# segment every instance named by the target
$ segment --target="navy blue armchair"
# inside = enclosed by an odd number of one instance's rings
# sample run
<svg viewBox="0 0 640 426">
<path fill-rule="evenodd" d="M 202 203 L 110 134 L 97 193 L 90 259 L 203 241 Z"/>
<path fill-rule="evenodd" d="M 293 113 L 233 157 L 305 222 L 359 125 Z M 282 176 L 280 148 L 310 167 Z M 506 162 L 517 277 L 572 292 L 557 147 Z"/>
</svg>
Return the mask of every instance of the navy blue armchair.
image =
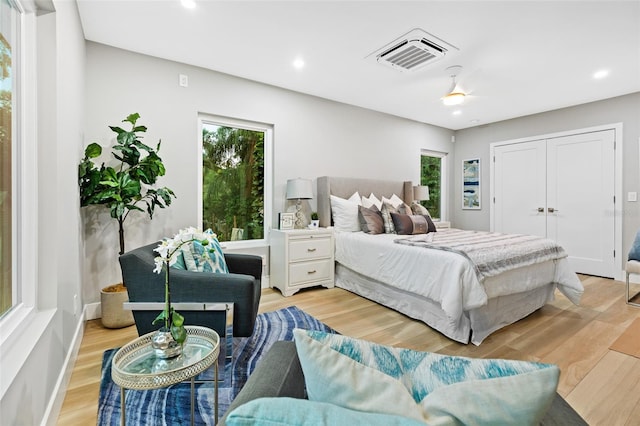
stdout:
<svg viewBox="0 0 640 426">
<path fill-rule="evenodd" d="M 247 337 L 252 335 L 258 311 L 261 293 L 262 258 L 256 255 L 238 254 L 225 254 L 225 259 L 229 270 L 228 274 L 189 271 L 172 268 L 170 272 L 171 290 L 171 300 L 173 307 L 185 317 L 184 325 L 196 325 L 208 327 L 216 331 L 221 337 L 226 336 L 230 320 L 233 327 L 233 337 Z M 154 258 L 158 255 L 154 250 L 160 243 L 155 243 L 132 250 L 119 257 L 124 284 L 127 288 L 129 297 L 128 307 L 132 309 L 138 334 L 142 335 L 159 329 L 152 322 L 163 308 L 164 296 L 165 274 L 154 273 Z"/>
</svg>

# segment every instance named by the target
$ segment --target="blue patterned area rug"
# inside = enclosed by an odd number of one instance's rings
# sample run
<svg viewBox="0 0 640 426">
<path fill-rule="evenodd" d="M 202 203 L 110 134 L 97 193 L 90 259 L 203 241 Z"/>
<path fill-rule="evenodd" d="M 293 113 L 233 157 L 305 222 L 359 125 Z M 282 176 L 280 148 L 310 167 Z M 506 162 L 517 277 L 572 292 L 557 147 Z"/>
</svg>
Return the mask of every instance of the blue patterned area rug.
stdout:
<svg viewBox="0 0 640 426">
<path fill-rule="evenodd" d="M 293 329 L 296 328 L 334 332 L 331 328 L 296 307 L 292 306 L 287 308 L 258 315 L 254 332 L 250 338 L 233 338 L 233 362 L 225 364 L 224 381 L 219 384 L 219 416 L 222 417 L 230 403 L 240 390 L 262 357 L 275 342 L 281 340 L 293 340 Z M 180 383 L 166 388 L 144 391 L 126 390 L 125 395 L 126 416 L 127 424 L 136 425 L 190 425 L 190 383 Z M 117 349 L 106 350 L 103 356 L 97 426 L 116 426 L 120 424 L 120 388 L 111 379 L 111 361 Z M 214 425 L 214 383 L 196 384 L 195 425 Z M 197 379 L 213 379 L 214 371 L 210 369 L 201 374 Z"/>
</svg>

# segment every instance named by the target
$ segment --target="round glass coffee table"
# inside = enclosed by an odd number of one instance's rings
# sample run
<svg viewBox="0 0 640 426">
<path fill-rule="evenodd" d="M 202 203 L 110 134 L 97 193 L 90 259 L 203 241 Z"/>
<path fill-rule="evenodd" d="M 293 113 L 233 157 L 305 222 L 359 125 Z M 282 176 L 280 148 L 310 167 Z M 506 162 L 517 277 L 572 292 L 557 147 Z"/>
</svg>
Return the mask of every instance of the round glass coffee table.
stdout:
<svg viewBox="0 0 640 426">
<path fill-rule="evenodd" d="M 125 389 L 142 390 L 157 389 L 185 381 L 190 380 L 191 384 L 191 426 L 194 422 L 195 376 L 214 365 L 215 374 L 214 378 L 215 394 L 215 420 L 217 424 L 218 414 L 218 357 L 220 349 L 220 339 L 218 334 L 209 328 L 197 326 L 185 326 L 187 338 L 183 346 L 182 354 L 172 359 L 162 359 L 156 356 L 155 352 L 151 345 L 151 338 L 156 334 L 154 332 L 143 335 L 124 346 L 117 351 L 112 361 L 112 380 L 121 387 L 121 425 L 125 425 L 126 421 L 125 410 Z"/>
</svg>

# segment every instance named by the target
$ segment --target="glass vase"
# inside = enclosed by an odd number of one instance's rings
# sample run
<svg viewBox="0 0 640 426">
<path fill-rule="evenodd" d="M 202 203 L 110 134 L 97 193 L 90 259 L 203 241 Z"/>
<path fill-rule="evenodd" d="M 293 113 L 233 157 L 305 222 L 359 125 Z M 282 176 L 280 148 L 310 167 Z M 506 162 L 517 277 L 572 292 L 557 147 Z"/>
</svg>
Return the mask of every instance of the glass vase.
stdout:
<svg viewBox="0 0 640 426">
<path fill-rule="evenodd" d="M 172 335 L 171 330 L 164 327 L 157 331 L 151 340 L 151 345 L 154 349 L 155 353 L 158 358 L 165 359 L 175 358 L 182 353 L 182 345 L 176 341 Z"/>
</svg>

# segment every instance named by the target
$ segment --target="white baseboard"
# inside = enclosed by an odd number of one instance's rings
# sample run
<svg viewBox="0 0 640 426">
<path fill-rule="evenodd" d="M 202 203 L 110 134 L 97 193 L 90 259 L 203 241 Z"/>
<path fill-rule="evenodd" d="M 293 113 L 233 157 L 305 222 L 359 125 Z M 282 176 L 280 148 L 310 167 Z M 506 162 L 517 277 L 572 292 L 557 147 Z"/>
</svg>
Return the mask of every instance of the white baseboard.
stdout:
<svg viewBox="0 0 640 426">
<path fill-rule="evenodd" d="M 101 306 L 100 302 L 94 302 L 96 303 L 92 303 L 85 305 L 84 309 L 85 315 L 85 319 L 88 320 L 92 320 L 101 318 Z"/>
<path fill-rule="evenodd" d="M 46 409 L 40 426 L 54 426 L 57 424 L 59 415 L 61 410 L 71 377 L 78 355 L 83 338 L 86 314 L 86 305 L 82 314 L 79 318 L 73 338 L 68 352 L 64 362 L 59 376 L 52 393 L 52 396 Z"/>
</svg>

